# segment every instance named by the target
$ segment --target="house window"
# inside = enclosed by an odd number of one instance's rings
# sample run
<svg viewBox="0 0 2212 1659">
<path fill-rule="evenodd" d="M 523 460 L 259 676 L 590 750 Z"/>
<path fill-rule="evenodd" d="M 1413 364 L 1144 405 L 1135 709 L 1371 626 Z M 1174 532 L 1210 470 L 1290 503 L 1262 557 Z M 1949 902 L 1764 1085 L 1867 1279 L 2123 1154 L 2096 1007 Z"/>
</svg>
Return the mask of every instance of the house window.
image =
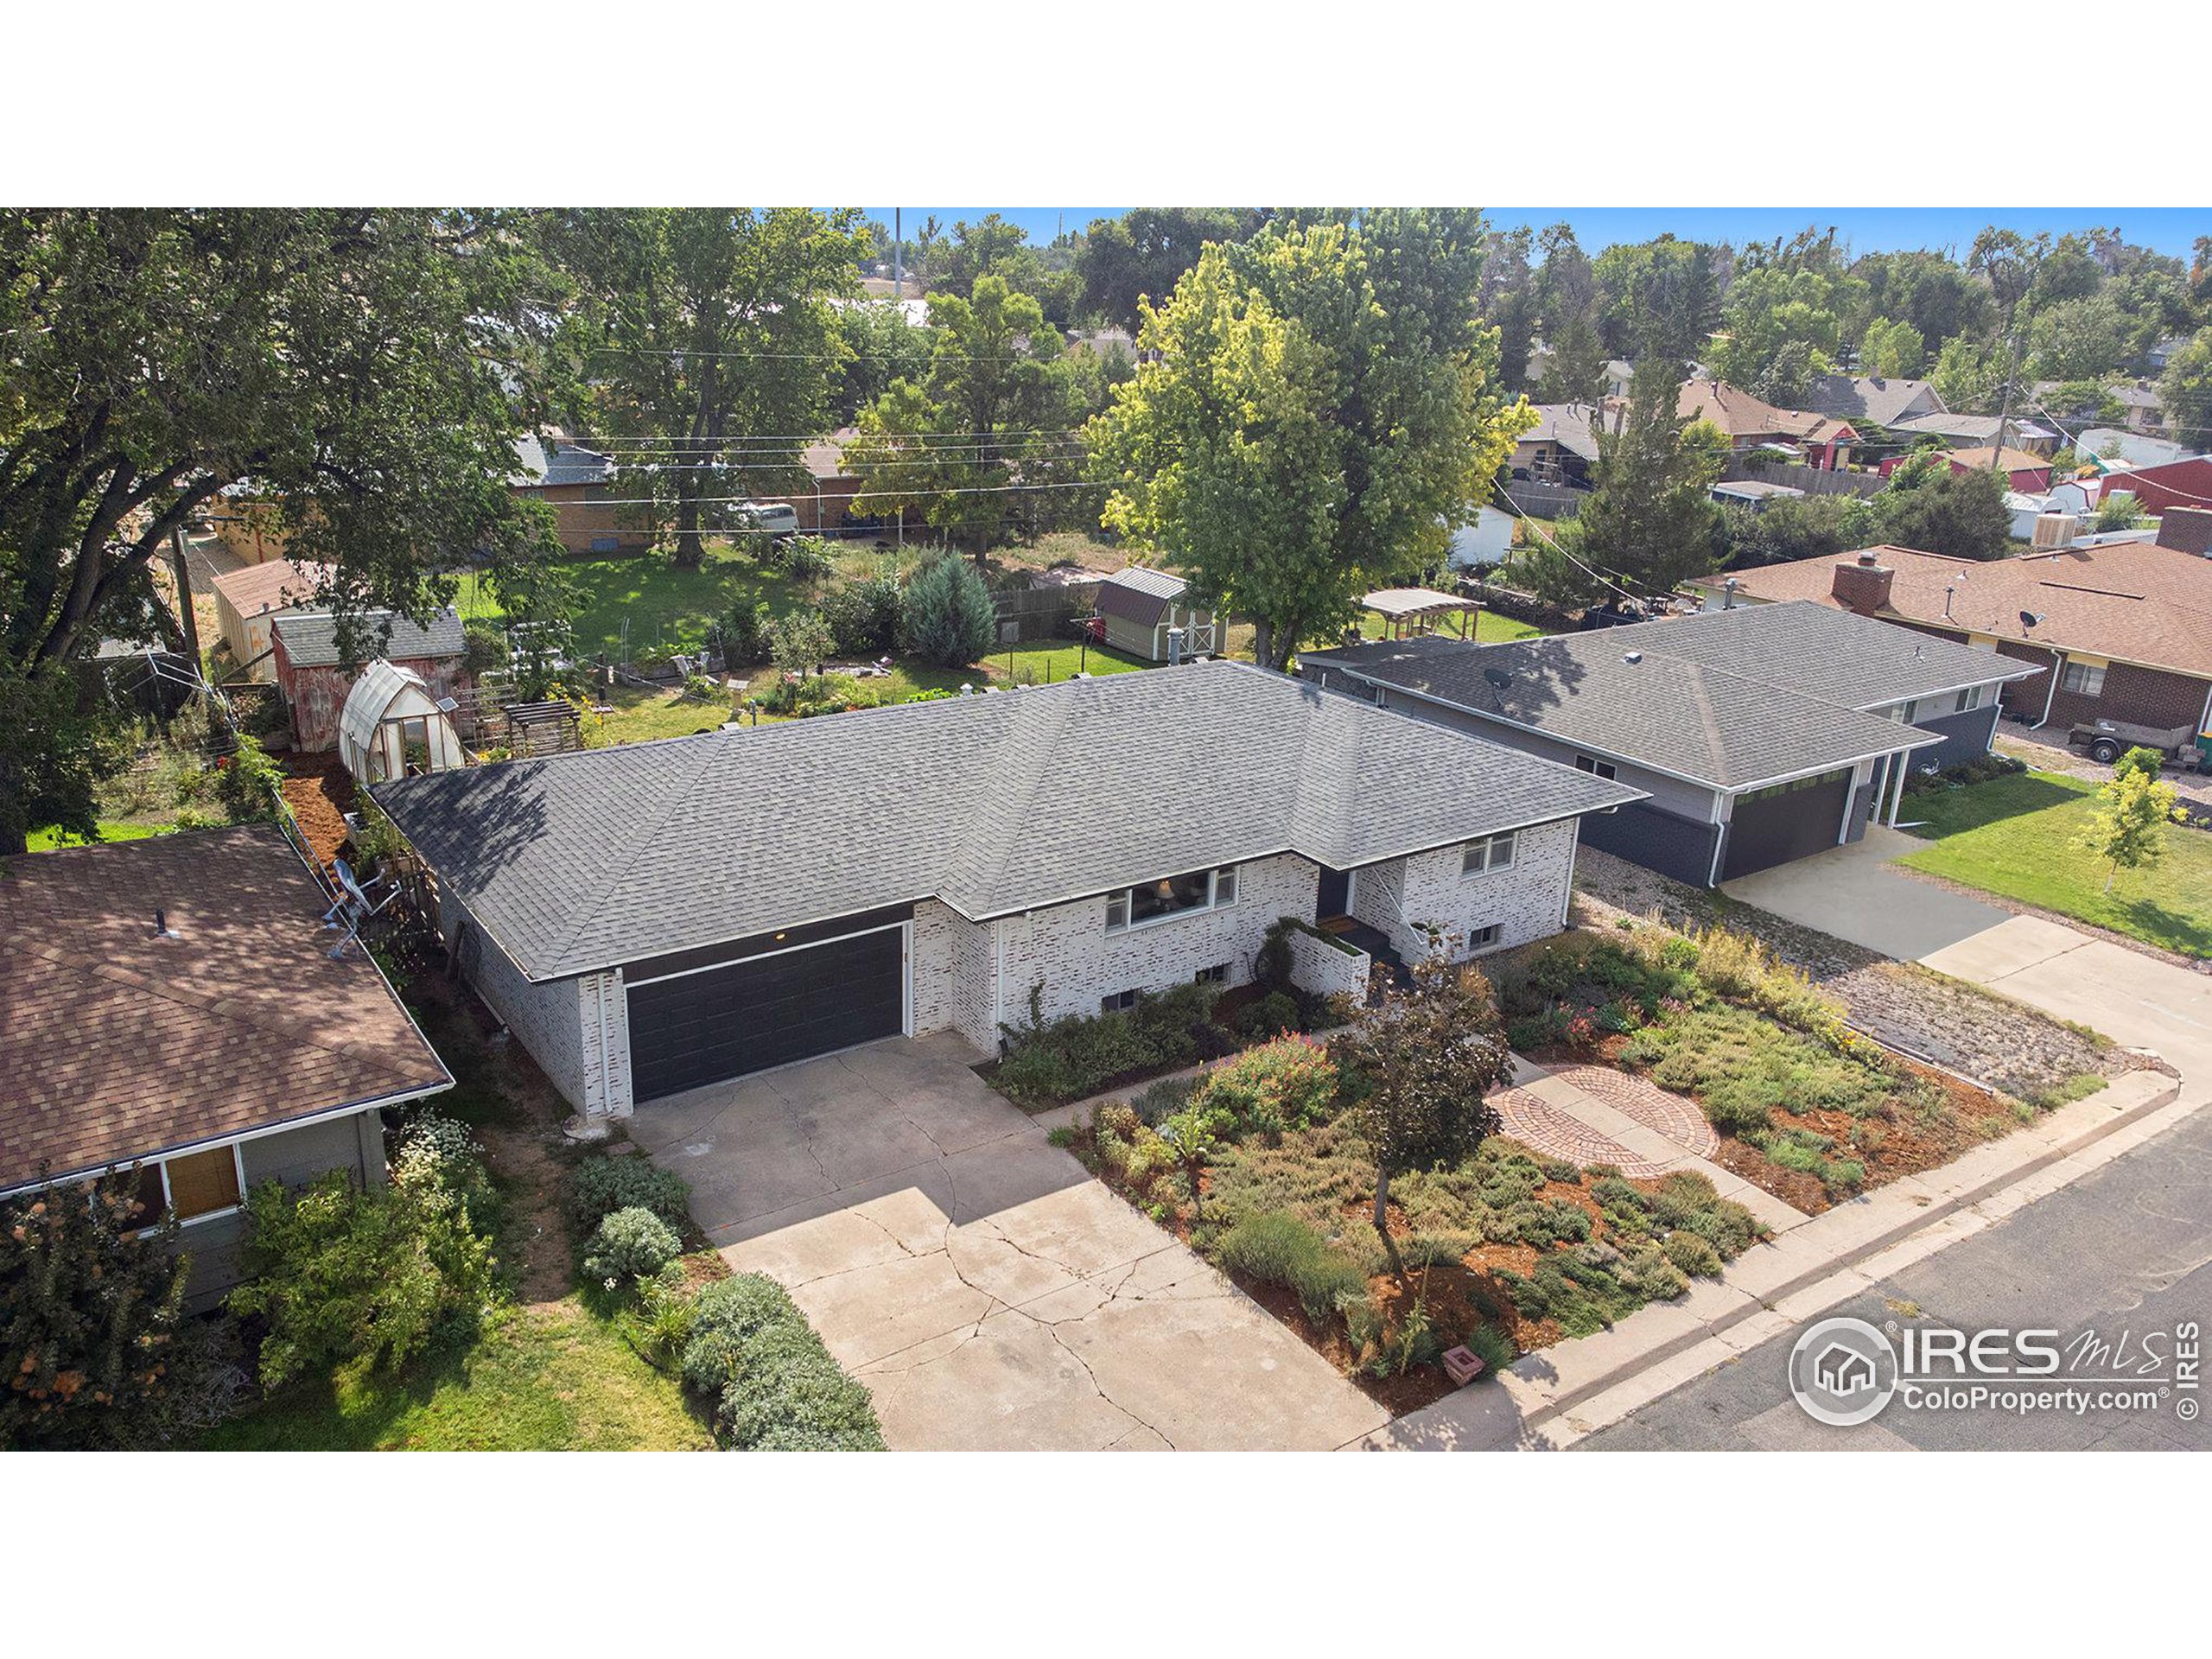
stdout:
<svg viewBox="0 0 2212 1659">
<path fill-rule="evenodd" d="M 1224 963 L 1200 969 L 1194 974 L 1194 980 L 1198 982 L 1222 985 L 1228 983 L 1230 970 L 1230 964 Z"/>
<path fill-rule="evenodd" d="M 1495 949 L 1499 943 L 1502 934 L 1502 925 L 1493 923 L 1472 929 L 1468 937 L 1467 949 L 1471 954 Z"/>
<path fill-rule="evenodd" d="M 2069 661 L 2063 671 L 2060 687 L 2066 691 L 2088 696 L 2101 696 L 2105 677 L 2105 669 L 2101 666 Z"/>
<path fill-rule="evenodd" d="M 1101 999 L 1101 1013 L 1106 1014 L 1130 1012 L 1137 1006 L 1138 992 L 1132 988 L 1108 995 Z"/>
<path fill-rule="evenodd" d="M 1517 832 L 1507 832 L 1468 843 L 1463 850 L 1462 874 L 1470 875 L 1511 868 L 1516 858 Z"/>
<path fill-rule="evenodd" d="M 1614 779 L 1617 776 L 1617 767 L 1613 763 L 1599 760 L 1586 754 L 1577 754 L 1573 763 L 1577 770 L 1606 779 Z"/>
<path fill-rule="evenodd" d="M 1968 712 L 1978 708 L 1981 705 L 1985 687 L 1974 686 L 1961 690 L 1957 695 L 1953 713 Z"/>
<path fill-rule="evenodd" d="M 142 1227 L 149 1228 L 158 1224 L 164 1213 L 173 1212 L 181 1223 L 233 1211 L 242 1204 L 243 1183 L 237 1146 L 233 1144 L 143 1164 L 140 1170 L 137 1198 L 143 1208 L 137 1219 Z"/>
<path fill-rule="evenodd" d="M 1109 894 L 1106 902 L 1106 928 L 1109 933 L 1139 927 L 1202 911 L 1234 905 L 1236 898 L 1237 869 L 1233 866 L 1173 876 Z"/>
<path fill-rule="evenodd" d="M 1906 702 L 1901 705 L 1897 716 L 1900 721 L 1906 724 L 1911 724 L 1916 720 L 1919 710 L 1918 700 Z"/>
</svg>

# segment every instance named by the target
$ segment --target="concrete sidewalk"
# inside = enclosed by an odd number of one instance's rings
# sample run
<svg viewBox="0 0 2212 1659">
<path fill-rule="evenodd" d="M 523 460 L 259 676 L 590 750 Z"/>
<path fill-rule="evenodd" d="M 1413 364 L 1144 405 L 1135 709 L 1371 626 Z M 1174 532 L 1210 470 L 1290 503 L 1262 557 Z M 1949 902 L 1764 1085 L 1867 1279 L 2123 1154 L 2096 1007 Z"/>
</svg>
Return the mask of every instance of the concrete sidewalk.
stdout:
<svg viewBox="0 0 2212 1659">
<path fill-rule="evenodd" d="M 1649 1305 L 1610 1330 L 1522 1357 L 1491 1383 L 1478 1383 L 1354 1443 L 1367 1450 L 1559 1449 L 1866 1289 L 1872 1282 L 1986 1227 L 2158 1133 L 2192 1109 L 2177 1102 L 2177 1084 L 2161 1072 L 2141 1071 L 1936 1171 L 1901 1179 L 1789 1228 L 1732 1263 L 1720 1281 L 1700 1281 L 1681 1300 Z"/>
</svg>

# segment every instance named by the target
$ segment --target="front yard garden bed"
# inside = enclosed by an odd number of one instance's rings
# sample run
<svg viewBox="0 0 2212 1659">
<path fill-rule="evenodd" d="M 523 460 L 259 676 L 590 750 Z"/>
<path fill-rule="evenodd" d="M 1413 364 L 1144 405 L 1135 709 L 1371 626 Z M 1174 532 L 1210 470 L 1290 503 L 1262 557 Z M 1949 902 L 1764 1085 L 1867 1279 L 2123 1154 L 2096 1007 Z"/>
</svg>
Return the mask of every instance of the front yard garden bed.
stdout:
<svg viewBox="0 0 2212 1659">
<path fill-rule="evenodd" d="M 1060 1137 L 1114 1190 L 1189 1243 L 1395 1414 L 1418 1408 L 1452 1391 L 1439 1358 L 1446 1349 L 1466 1344 L 1494 1370 L 1521 1353 L 1602 1329 L 1650 1301 L 1675 1297 L 1764 1235 L 1760 1223 L 1693 1172 L 1641 1181 L 1540 1156 L 1502 1135 L 1489 1135 L 1471 1155 L 1447 1167 L 1402 1173 L 1392 1179 L 1387 1225 L 1408 1271 L 1410 1291 L 1395 1279 L 1370 1220 L 1376 1172 L 1373 1153 L 1343 1111 L 1338 1069 L 1321 1046 L 1292 1035 L 1259 1045 L 1202 1076 L 1156 1084 L 1126 1103 L 1106 1106 Z"/>
<path fill-rule="evenodd" d="M 1626 922 L 1606 934 L 1575 931 L 1527 948 L 1495 965 L 1500 998 L 1513 1047 L 1539 1062 L 1598 1063 L 1634 1072 L 1695 1102 L 1722 1139 L 1713 1160 L 1796 1208 L 1815 1214 L 1855 1193 L 1948 1162 L 1979 1143 L 2010 1132 L 2045 1109 L 2104 1086 L 2101 1076 L 2083 1072 L 2029 1103 L 1894 1052 L 1846 1025 L 1841 1007 L 1754 940 L 1715 927 L 1692 935 Z"/>
<path fill-rule="evenodd" d="M 1256 979 L 1227 991 L 1202 982 L 1140 995 L 1134 1009 L 1046 1020 L 1035 1005 L 1021 1025 L 1007 1027 L 1001 1057 L 976 1067 L 978 1076 L 1028 1112 L 1039 1112 L 1139 1085 L 1197 1065 L 1221 1059 L 1281 1033 L 1308 1032 L 1340 1023 L 1348 1012 L 1338 1001 L 1306 993 L 1291 982 L 1287 927 L 1279 923 L 1261 951 Z"/>
</svg>

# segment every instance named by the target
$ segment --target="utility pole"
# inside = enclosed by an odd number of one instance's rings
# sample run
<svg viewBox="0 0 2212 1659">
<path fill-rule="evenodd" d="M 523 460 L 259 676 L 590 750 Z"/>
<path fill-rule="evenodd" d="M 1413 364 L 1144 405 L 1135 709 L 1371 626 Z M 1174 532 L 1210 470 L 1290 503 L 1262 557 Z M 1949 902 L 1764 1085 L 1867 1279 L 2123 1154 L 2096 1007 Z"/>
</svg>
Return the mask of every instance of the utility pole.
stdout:
<svg viewBox="0 0 2212 1659">
<path fill-rule="evenodd" d="M 1992 448 L 1991 470 L 2002 471 L 2003 452 L 2009 418 L 2010 402 L 2017 365 L 2017 346 L 2015 340 L 2008 340 L 2006 372 L 2001 389 L 1999 423 Z"/>
<path fill-rule="evenodd" d="M 173 527 L 171 539 L 172 568 L 176 589 L 180 623 L 188 656 L 193 673 L 197 677 L 204 671 L 198 637 L 189 576 L 187 547 L 181 525 Z"/>
<path fill-rule="evenodd" d="M 902 209 L 894 207 L 893 258 L 894 300 L 903 302 L 902 251 Z"/>
</svg>

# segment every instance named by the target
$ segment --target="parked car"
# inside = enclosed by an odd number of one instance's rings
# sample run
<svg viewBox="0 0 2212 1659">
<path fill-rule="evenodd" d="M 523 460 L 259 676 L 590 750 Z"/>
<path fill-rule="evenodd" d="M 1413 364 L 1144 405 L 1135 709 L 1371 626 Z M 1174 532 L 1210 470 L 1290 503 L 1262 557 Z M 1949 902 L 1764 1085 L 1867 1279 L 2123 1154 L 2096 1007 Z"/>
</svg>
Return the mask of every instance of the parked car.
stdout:
<svg viewBox="0 0 2212 1659">
<path fill-rule="evenodd" d="M 796 508 L 786 503 L 748 501 L 739 505 L 733 514 L 733 529 L 736 533 L 764 536 L 779 540 L 798 534 L 799 526 Z"/>
</svg>

